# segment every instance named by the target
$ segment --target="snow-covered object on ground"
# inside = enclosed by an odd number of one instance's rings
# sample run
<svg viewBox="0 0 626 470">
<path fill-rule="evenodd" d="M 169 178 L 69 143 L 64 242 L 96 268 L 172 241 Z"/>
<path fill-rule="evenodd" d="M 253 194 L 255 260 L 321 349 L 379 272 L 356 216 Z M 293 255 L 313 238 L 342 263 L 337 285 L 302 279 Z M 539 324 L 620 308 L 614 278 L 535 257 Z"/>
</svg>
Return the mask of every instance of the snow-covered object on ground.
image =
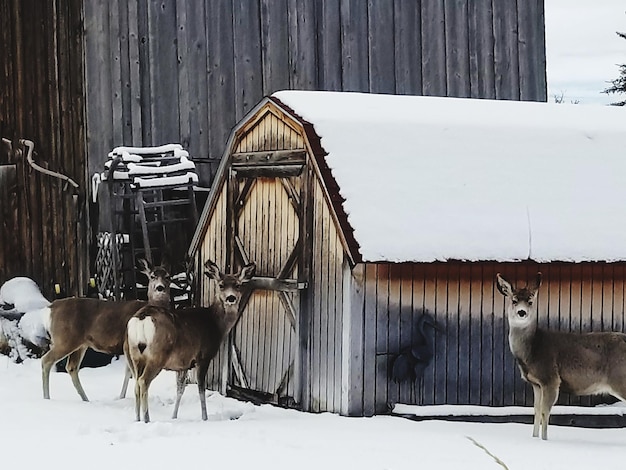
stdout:
<svg viewBox="0 0 626 470">
<path fill-rule="evenodd" d="M 49 338 L 48 330 L 49 324 L 49 307 L 50 303 L 42 294 L 38 286 L 32 279 L 25 277 L 16 277 L 5 282 L 0 288 L 0 349 L 9 350 L 8 354 L 16 360 L 22 360 L 31 355 L 30 347 L 35 346 L 40 349 L 44 349 L 48 346 Z"/>
<path fill-rule="evenodd" d="M 42 294 L 37 284 L 31 279 L 27 277 L 15 277 L 5 282 L 0 288 L 0 316 L 7 318 L 19 318 L 25 313 L 34 310 L 36 310 L 49 305 L 50 303 Z"/>
<path fill-rule="evenodd" d="M 189 153 L 179 144 L 168 144 L 157 147 L 117 147 L 110 152 L 104 165 L 105 169 L 100 178 L 103 182 L 111 179 L 129 184 L 133 187 L 172 187 L 198 183 L 195 165 L 189 158 Z"/>
<path fill-rule="evenodd" d="M 43 307 L 43 308 L 32 310 L 25 313 L 21 318 L 18 325 L 22 337 L 34 345 L 42 349 L 46 348 L 48 346 L 50 338 L 49 333 L 50 311 L 50 307 Z"/>
<path fill-rule="evenodd" d="M 626 217 L 626 197 L 624 145 L 626 141 L 626 108 L 468 99 L 305 91 L 281 91 L 272 95 L 313 126 L 327 154 L 324 158 L 345 200 L 343 205 L 364 261 L 425 262 L 450 259 L 512 261 L 528 259 L 539 261 L 626 261 Z"/>
</svg>

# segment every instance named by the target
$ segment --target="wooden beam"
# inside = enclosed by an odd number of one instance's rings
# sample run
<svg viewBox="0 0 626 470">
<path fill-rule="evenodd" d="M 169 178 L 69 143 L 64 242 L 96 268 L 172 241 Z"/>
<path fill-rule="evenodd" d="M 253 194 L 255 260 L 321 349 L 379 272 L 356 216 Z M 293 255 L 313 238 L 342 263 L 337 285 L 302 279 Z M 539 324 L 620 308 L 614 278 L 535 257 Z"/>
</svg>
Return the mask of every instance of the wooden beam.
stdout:
<svg viewBox="0 0 626 470">
<path fill-rule="evenodd" d="M 279 299 L 285 310 L 288 319 L 294 331 L 296 327 L 296 318 L 297 314 L 295 308 L 291 299 L 287 296 L 285 292 L 279 292 L 278 295 Z"/>
<path fill-rule="evenodd" d="M 280 181 L 287 193 L 290 202 L 294 208 L 297 214 L 300 214 L 300 206 L 301 208 L 300 200 L 300 196 L 296 190 L 296 189 L 290 180 L 286 178 L 281 178 Z"/>
<path fill-rule="evenodd" d="M 235 203 L 236 211 L 236 215 L 238 219 L 240 213 L 243 209 L 248 198 L 251 192 L 251 190 L 256 180 L 254 179 L 246 179 L 243 187 L 241 190 Z"/>
<path fill-rule="evenodd" d="M 296 262 L 298 259 L 300 252 L 301 237 L 300 239 L 299 237 L 293 249 L 283 267 L 276 277 L 279 279 L 285 279 L 289 273 L 292 272 Z"/>
<path fill-rule="evenodd" d="M 245 372 L 241 363 L 239 351 L 233 341 L 231 345 L 231 358 L 233 367 L 233 371 L 238 380 L 241 387 L 246 389 L 250 388 Z"/>
<path fill-rule="evenodd" d="M 306 161 L 306 149 L 301 149 L 299 150 L 286 150 L 255 152 L 245 152 L 233 153 L 231 156 L 231 163 L 233 167 L 242 166 L 252 166 L 259 165 L 263 166 L 272 165 L 282 165 L 286 164 L 297 165 L 303 165 Z"/>
<path fill-rule="evenodd" d="M 248 283 L 248 286 L 253 289 L 268 290 L 287 292 L 291 292 L 306 289 L 308 283 L 304 282 L 300 282 L 294 279 L 278 279 L 267 277 L 258 277 L 254 276 Z"/>
<path fill-rule="evenodd" d="M 297 176 L 301 174 L 304 168 L 304 164 L 289 164 L 287 165 L 270 165 L 232 166 L 233 171 L 236 171 L 238 176 L 249 177 L 247 178 L 266 177 L 270 177 L 283 178 Z"/>
</svg>

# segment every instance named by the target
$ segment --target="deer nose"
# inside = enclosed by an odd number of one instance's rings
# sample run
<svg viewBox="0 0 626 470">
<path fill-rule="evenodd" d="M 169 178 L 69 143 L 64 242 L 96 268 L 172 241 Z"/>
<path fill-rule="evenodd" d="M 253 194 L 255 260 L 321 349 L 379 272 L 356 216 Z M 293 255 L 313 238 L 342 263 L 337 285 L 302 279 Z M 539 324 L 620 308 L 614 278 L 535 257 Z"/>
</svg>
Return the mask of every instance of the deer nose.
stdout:
<svg viewBox="0 0 626 470">
<path fill-rule="evenodd" d="M 236 296 L 232 295 L 230 295 L 226 297 L 225 302 L 231 304 L 235 303 L 237 299 Z"/>
<path fill-rule="evenodd" d="M 156 288 L 157 292 L 161 292 L 165 291 L 165 287 L 162 285 L 158 285 Z"/>
<path fill-rule="evenodd" d="M 519 316 L 523 318 L 527 315 L 527 314 L 526 310 L 521 309 L 517 311 L 518 315 Z"/>
</svg>

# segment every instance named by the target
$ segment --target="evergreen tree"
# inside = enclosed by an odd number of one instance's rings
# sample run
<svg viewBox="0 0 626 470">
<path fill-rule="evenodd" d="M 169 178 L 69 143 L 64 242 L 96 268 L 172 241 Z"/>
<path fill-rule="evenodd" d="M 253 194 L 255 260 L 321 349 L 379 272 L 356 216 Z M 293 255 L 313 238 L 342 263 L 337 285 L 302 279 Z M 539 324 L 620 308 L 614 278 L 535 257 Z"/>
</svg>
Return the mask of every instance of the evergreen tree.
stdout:
<svg viewBox="0 0 626 470">
<path fill-rule="evenodd" d="M 602 92 L 610 94 L 619 94 L 626 93 L 626 64 L 619 64 L 619 77 L 613 80 L 609 81 L 611 85 Z M 622 106 L 626 105 L 626 99 L 620 101 L 612 103 L 611 104 L 615 106 Z M 618 36 L 626 40 L 626 33 L 617 32 Z"/>
</svg>

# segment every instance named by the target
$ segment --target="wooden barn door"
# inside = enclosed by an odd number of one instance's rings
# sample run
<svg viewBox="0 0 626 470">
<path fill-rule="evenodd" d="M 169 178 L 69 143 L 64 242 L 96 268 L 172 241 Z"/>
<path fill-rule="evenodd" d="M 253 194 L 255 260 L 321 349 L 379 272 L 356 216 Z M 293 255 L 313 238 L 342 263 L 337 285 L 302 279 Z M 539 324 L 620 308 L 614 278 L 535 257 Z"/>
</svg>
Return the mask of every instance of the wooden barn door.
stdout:
<svg viewBox="0 0 626 470">
<path fill-rule="evenodd" d="M 231 393 L 262 401 L 293 406 L 300 404 L 303 372 L 301 366 L 307 343 L 298 339 L 305 337 L 301 307 L 307 285 L 310 260 L 306 256 L 307 235 L 306 224 L 307 204 L 305 151 L 275 151 L 234 154 L 228 182 L 227 249 L 231 266 L 253 262 L 258 266 L 253 284 L 254 289 L 246 300 L 242 316 L 231 337 L 231 366 L 228 376 L 228 385 Z"/>
</svg>

